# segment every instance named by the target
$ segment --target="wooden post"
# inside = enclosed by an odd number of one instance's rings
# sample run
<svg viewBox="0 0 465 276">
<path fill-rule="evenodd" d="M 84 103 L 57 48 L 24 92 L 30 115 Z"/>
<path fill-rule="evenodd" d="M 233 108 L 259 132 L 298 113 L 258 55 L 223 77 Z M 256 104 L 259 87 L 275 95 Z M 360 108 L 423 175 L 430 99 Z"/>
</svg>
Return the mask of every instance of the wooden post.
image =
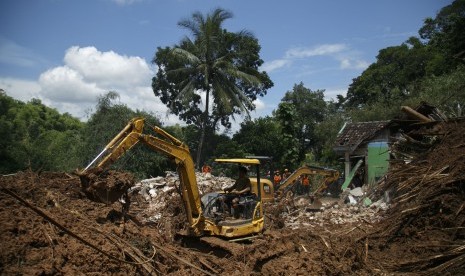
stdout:
<svg viewBox="0 0 465 276">
<path fill-rule="evenodd" d="M 434 121 L 429 118 L 411 108 L 407 106 L 402 106 L 400 110 L 406 113 L 412 117 L 419 120 L 423 122 L 429 122 Z"/>
<path fill-rule="evenodd" d="M 345 153 L 345 180 L 349 177 L 350 171 L 351 167 L 350 169 L 350 153 L 351 152 L 347 151 Z"/>
</svg>

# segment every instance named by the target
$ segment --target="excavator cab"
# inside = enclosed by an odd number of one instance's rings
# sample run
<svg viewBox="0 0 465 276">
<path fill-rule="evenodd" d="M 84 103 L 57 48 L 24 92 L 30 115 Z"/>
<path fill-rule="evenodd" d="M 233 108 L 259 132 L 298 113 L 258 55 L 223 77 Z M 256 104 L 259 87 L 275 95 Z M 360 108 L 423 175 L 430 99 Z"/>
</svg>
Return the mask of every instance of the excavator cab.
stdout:
<svg viewBox="0 0 465 276">
<path fill-rule="evenodd" d="M 224 228 L 235 229 L 235 234 L 230 236 L 239 236 L 241 232 L 250 232 L 259 233 L 263 228 L 263 208 L 261 200 L 261 189 L 257 189 L 252 186 L 249 193 L 242 194 L 228 193 L 223 191 L 219 192 L 214 192 L 203 195 L 201 199 L 203 214 L 206 219 L 214 221 L 219 227 Z M 260 186 L 260 161 L 256 159 L 217 159 L 214 161 L 221 166 L 226 167 L 226 170 L 237 176 L 236 170 L 240 166 L 249 167 L 249 171 L 254 171 L 254 177 L 249 178 L 252 185 Z M 235 177 L 231 175 L 233 179 Z"/>
<path fill-rule="evenodd" d="M 202 198 L 203 213 L 205 217 L 213 220 L 220 226 L 235 225 L 251 223 L 254 218 L 260 218 L 260 210 L 257 209 L 259 201 L 256 195 L 252 194 L 240 196 L 233 194 L 215 192 L 205 194 Z M 232 200 L 237 197 L 239 199 L 237 204 L 231 204 Z"/>
</svg>

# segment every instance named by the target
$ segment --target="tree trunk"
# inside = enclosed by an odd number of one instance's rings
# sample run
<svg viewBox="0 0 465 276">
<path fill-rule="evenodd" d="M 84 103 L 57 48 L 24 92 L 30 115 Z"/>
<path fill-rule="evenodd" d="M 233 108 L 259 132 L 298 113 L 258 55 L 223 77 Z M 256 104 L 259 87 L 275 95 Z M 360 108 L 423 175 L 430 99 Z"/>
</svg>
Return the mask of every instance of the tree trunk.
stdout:
<svg viewBox="0 0 465 276">
<path fill-rule="evenodd" d="M 201 130 L 201 135 L 197 151 L 196 162 L 196 168 L 200 170 L 203 145 L 203 144 L 205 140 L 205 135 L 207 126 L 209 102 L 209 94 L 210 90 L 208 89 L 206 93 L 206 105 L 205 110 L 202 116 L 202 120 L 201 125 L 202 125 Z"/>
<path fill-rule="evenodd" d="M 196 162 L 196 168 L 199 169 L 200 169 L 201 157 L 201 152 L 203 147 L 203 143 L 205 139 L 205 134 L 206 128 L 205 123 L 202 123 L 201 135 L 197 151 Z"/>
</svg>

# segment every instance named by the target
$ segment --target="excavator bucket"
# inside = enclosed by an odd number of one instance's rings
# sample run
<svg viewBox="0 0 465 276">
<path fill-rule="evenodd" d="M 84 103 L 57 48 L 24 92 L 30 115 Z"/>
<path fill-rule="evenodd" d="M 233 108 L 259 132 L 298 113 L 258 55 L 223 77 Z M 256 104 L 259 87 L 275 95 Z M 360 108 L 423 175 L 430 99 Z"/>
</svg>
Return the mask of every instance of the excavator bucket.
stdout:
<svg viewBox="0 0 465 276">
<path fill-rule="evenodd" d="M 320 199 L 317 197 L 313 195 L 310 195 L 306 196 L 302 196 L 296 197 L 293 199 L 293 203 L 295 207 L 300 208 L 305 208 L 306 211 L 319 211 L 323 205 Z"/>
<path fill-rule="evenodd" d="M 134 186 L 135 181 L 132 175 L 126 172 L 110 171 L 101 172 L 103 171 L 97 167 L 86 171 L 77 173 L 80 178 L 81 184 L 81 189 L 88 199 L 98 203 L 111 204 L 115 202 L 127 193 L 128 189 Z"/>
</svg>

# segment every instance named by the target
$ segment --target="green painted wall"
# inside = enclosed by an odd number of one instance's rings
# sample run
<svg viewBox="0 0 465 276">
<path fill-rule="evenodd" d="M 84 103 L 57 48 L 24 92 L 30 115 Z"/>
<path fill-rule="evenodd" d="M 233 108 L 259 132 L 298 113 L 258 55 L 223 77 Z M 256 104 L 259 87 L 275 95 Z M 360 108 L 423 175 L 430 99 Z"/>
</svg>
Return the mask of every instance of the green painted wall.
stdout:
<svg viewBox="0 0 465 276">
<path fill-rule="evenodd" d="M 387 173 L 389 165 L 389 148 L 387 142 L 373 142 L 368 144 L 368 158 L 367 162 L 368 168 L 368 184 L 372 184 L 376 182 L 380 178 L 384 176 Z"/>
</svg>

